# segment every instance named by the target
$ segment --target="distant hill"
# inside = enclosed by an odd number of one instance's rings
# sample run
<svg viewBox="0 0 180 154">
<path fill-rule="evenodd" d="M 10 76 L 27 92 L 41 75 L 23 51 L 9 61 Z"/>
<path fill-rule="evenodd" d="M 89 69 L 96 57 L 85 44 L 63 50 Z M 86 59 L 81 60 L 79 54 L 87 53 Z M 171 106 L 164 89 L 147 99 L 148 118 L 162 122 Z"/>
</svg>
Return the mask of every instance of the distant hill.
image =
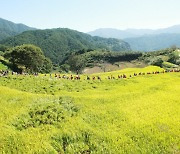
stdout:
<svg viewBox="0 0 180 154">
<path fill-rule="evenodd" d="M 101 28 L 87 33 L 93 36 L 98 36 L 108 38 L 115 38 L 122 39 L 135 37 L 139 37 L 145 35 L 151 35 L 151 34 L 155 35 L 165 33 L 171 34 L 175 33 L 180 34 L 180 25 L 174 25 L 176 26 L 172 26 L 167 28 L 157 29 L 158 30 L 147 29 L 130 29 L 122 30 L 110 28 Z"/>
<path fill-rule="evenodd" d="M 149 29 L 131 29 L 121 30 L 109 28 L 102 29 L 98 29 L 89 33 L 90 35 L 95 36 L 100 36 L 106 38 L 113 38 L 122 39 L 130 44 L 132 50 L 139 51 L 152 51 L 167 48 L 171 47 L 173 45 L 180 47 L 180 25 L 176 25 L 174 26 L 162 29 L 153 30 Z"/>
<path fill-rule="evenodd" d="M 54 63 L 58 63 L 62 61 L 67 53 L 74 51 L 85 49 L 100 49 L 116 51 L 127 51 L 131 50 L 129 44 L 121 40 L 115 39 L 109 39 L 98 37 L 93 37 L 87 34 L 83 33 L 77 31 L 64 28 L 59 28 L 57 29 L 38 30 L 23 32 L 23 33 L 13 37 L 7 39 L 0 42 L 0 44 L 8 45 L 9 46 L 13 46 L 25 44 L 33 44 L 38 46 L 44 51 L 45 55 L 51 59 Z"/>
<path fill-rule="evenodd" d="M 153 35 L 154 34 L 168 33 L 172 34 L 175 33 L 180 34 L 180 25 L 174 25 L 176 26 L 172 26 L 167 28 L 155 30 L 154 31 Z"/>
<path fill-rule="evenodd" d="M 14 36 L 28 30 L 33 30 L 36 28 L 32 28 L 27 26 L 23 24 L 16 24 L 10 21 L 0 18 L 0 40 L 2 40 L 12 36 Z"/>
<path fill-rule="evenodd" d="M 147 35 L 135 38 L 130 38 L 124 39 L 125 41 L 129 43 L 132 49 L 132 50 L 139 51 L 153 51 L 162 49 L 171 47 L 171 46 L 175 45 L 179 47 L 180 47 L 180 34 L 159 34 L 155 35 Z"/>
<path fill-rule="evenodd" d="M 133 34 L 130 32 L 128 32 L 121 30 L 110 28 L 100 28 L 102 29 L 98 29 L 94 31 L 88 32 L 88 34 L 90 34 L 92 36 L 97 36 L 107 38 L 113 38 L 122 39 L 132 37 L 137 37 L 138 35 Z"/>
</svg>

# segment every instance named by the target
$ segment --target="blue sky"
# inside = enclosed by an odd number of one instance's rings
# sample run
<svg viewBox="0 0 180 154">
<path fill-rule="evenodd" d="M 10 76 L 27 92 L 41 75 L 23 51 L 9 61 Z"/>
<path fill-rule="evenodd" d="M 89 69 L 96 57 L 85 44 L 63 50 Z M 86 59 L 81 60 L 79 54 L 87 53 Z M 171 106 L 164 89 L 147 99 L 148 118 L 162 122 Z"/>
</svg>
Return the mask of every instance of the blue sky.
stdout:
<svg viewBox="0 0 180 154">
<path fill-rule="evenodd" d="M 53 28 L 64 27 L 86 32 L 94 30 L 98 28 L 115 28 L 119 29 L 136 28 L 149 28 L 153 29 L 162 28 L 174 25 L 180 24 L 180 0 L 0 0 L 0 17 L 17 23 L 23 23 L 29 26 L 43 29 L 48 28 Z"/>
</svg>

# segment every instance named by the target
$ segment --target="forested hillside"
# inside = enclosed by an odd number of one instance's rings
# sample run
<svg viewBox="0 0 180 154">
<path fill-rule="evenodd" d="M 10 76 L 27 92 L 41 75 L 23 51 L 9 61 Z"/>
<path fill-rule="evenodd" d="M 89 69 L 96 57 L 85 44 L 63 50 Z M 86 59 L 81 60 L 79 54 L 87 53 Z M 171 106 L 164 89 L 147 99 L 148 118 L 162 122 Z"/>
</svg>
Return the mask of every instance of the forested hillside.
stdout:
<svg viewBox="0 0 180 154">
<path fill-rule="evenodd" d="M 2 40 L 12 36 L 14 36 L 28 30 L 32 30 L 36 28 L 32 28 L 27 26 L 23 24 L 16 24 L 12 22 L 8 21 L 4 19 L 0 18 L 0 40 Z"/>
<path fill-rule="evenodd" d="M 84 49 L 100 49 L 116 51 L 129 51 L 131 50 L 129 44 L 121 40 L 115 39 L 109 39 L 98 37 L 93 37 L 87 34 L 82 33 L 77 31 L 64 28 L 57 28 L 59 29 L 38 30 L 24 32 L 21 34 L 7 39 L 0 42 L 0 44 L 3 44 L 9 46 L 15 46 L 25 44 L 33 44 L 40 47 L 42 49 L 46 56 L 50 58 L 53 62 L 54 63 L 61 63 L 64 58 L 66 53 L 67 53 Z"/>
</svg>

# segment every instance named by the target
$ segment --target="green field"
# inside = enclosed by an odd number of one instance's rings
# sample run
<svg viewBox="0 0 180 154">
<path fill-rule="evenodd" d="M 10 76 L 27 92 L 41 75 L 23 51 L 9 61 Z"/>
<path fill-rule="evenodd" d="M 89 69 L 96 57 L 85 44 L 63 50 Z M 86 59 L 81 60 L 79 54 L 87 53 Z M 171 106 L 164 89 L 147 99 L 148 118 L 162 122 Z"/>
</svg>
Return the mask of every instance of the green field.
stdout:
<svg viewBox="0 0 180 154">
<path fill-rule="evenodd" d="M 140 76 L 124 79 L 106 80 L 107 76 L 111 75 L 116 76 L 124 73 L 129 76 L 131 74 L 141 72 L 163 71 L 157 67 L 146 67 L 148 68 L 129 69 L 113 72 L 98 74 L 102 79 L 102 81 L 91 81 L 84 80 L 86 76 L 83 76 L 80 81 L 72 81 L 68 80 L 51 78 L 48 76 L 41 75 L 37 77 L 31 76 L 16 76 L 0 77 L 0 153 L 81 153 L 86 154 L 93 153 L 111 153 L 115 154 L 120 153 L 160 153 L 180 153 L 180 73 L 169 73 Z"/>
</svg>

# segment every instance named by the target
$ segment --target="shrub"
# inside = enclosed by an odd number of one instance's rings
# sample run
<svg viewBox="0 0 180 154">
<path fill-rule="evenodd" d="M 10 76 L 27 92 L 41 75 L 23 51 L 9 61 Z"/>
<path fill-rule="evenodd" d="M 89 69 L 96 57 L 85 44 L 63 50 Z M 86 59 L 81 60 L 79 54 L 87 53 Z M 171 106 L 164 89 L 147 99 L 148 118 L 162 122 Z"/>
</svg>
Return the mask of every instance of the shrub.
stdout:
<svg viewBox="0 0 180 154">
<path fill-rule="evenodd" d="M 37 127 L 41 125 L 55 125 L 59 123 L 61 123 L 65 121 L 67 117 L 73 117 L 78 111 L 79 110 L 77 106 L 75 106 L 73 100 L 69 97 L 59 97 L 58 99 L 54 100 L 45 100 L 48 102 L 34 103 L 37 105 L 33 105 L 26 114 L 21 115 L 13 124 L 18 130 L 21 130 L 26 129 L 30 127 Z"/>
<path fill-rule="evenodd" d="M 150 62 L 152 66 L 153 65 L 162 67 L 163 60 L 160 58 L 154 58 L 156 59 L 152 59 L 154 60 Z"/>
</svg>

